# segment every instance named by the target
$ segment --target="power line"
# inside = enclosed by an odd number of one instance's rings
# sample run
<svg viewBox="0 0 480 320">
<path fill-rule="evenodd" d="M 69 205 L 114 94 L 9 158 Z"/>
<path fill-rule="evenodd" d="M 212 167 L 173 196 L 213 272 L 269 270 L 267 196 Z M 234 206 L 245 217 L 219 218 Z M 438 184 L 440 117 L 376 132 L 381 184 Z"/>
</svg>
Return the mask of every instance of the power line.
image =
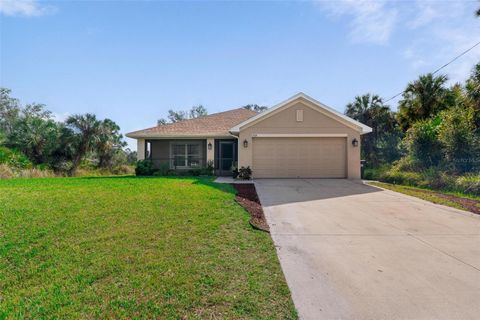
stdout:
<svg viewBox="0 0 480 320">
<path fill-rule="evenodd" d="M 471 47 L 461 53 L 448 62 L 437 69 L 433 72 L 432 73 L 433 76 L 435 74 L 447 66 L 461 57 L 467 53 L 472 50 L 479 45 L 480 45 L 480 41 L 476 43 Z M 403 91 L 401 92 L 396 94 L 384 102 L 385 103 L 386 103 L 397 97 L 403 93 Z"/>
</svg>

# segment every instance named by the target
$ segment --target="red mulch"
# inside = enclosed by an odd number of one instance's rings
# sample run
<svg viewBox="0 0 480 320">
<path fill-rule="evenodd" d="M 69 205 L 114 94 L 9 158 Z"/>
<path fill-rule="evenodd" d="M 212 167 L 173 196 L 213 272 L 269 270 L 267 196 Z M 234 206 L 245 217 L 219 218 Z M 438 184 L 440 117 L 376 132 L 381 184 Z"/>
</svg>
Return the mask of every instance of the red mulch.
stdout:
<svg viewBox="0 0 480 320">
<path fill-rule="evenodd" d="M 237 202 L 251 214 L 250 224 L 255 228 L 264 231 L 269 232 L 269 227 L 266 221 L 263 210 L 258 197 L 254 184 L 233 184 L 233 187 L 237 190 L 236 199 Z"/>
</svg>

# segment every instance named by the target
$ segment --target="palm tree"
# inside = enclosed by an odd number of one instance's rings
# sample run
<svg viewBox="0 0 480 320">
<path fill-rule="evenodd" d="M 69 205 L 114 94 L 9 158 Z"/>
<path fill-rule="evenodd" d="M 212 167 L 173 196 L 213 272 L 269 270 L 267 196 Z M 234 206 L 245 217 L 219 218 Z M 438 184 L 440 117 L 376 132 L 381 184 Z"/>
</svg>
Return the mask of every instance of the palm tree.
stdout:
<svg viewBox="0 0 480 320">
<path fill-rule="evenodd" d="M 395 133 L 396 122 L 394 116 L 389 107 L 390 106 L 384 104 L 382 99 L 378 95 L 367 94 L 360 96 L 356 96 L 354 102 L 347 104 L 345 114 L 350 117 L 367 125 L 373 129 L 372 133 L 362 136 L 362 157 L 367 161 L 369 165 L 378 165 L 382 159 L 380 159 L 381 155 L 380 149 L 385 145 L 384 141 L 388 140 L 391 134 Z"/>
<path fill-rule="evenodd" d="M 398 121 L 402 129 L 406 131 L 414 122 L 428 118 L 446 108 L 446 101 L 445 97 L 449 90 L 444 86 L 449 78 L 445 75 L 434 76 L 432 73 L 421 76 L 416 80 L 408 84 L 402 95 L 403 99 L 399 103 Z"/>
<path fill-rule="evenodd" d="M 123 137 L 120 133 L 120 127 L 113 121 L 109 119 L 105 119 L 100 122 L 100 132 L 98 142 L 95 149 L 98 157 L 98 166 L 102 168 L 106 168 L 112 166 L 112 160 L 116 151 L 120 150 L 120 148 L 126 146 L 126 142 L 122 140 Z"/>
<path fill-rule="evenodd" d="M 101 122 L 97 120 L 95 115 L 88 113 L 84 115 L 74 115 L 69 117 L 65 122 L 67 127 L 71 129 L 74 133 L 75 138 L 74 145 L 74 153 L 72 161 L 72 167 L 69 173 L 73 175 L 88 152 L 92 151 L 100 140 L 101 134 L 102 133 Z"/>
</svg>

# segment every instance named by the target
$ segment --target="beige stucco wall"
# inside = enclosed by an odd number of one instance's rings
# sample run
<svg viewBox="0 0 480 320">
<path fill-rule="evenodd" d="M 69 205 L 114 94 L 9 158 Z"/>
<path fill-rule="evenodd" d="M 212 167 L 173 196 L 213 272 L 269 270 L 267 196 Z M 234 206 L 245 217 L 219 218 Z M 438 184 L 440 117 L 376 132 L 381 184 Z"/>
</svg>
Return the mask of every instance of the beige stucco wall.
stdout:
<svg viewBox="0 0 480 320">
<path fill-rule="evenodd" d="M 137 160 L 144 160 L 145 158 L 145 139 L 137 139 Z"/>
<path fill-rule="evenodd" d="M 360 179 L 360 145 L 357 147 L 353 147 L 351 142 L 355 138 L 360 142 L 360 135 L 359 130 L 352 128 L 337 120 L 323 114 L 318 111 L 307 101 L 298 101 L 298 100 L 273 112 L 273 115 L 261 120 L 246 128 L 240 128 L 238 149 L 239 161 L 239 166 L 250 166 L 253 171 L 253 175 L 255 175 L 255 171 L 252 154 L 253 146 L 253 137 L 257 134 L 347 134 L 347 177 L 350 179 Z M 303 122 L 296 122 L 296 110 L 303 109 Z M 248 147 L 244 148 L 243 143 L 244 139 L 248 141 Z"/>
</svg>

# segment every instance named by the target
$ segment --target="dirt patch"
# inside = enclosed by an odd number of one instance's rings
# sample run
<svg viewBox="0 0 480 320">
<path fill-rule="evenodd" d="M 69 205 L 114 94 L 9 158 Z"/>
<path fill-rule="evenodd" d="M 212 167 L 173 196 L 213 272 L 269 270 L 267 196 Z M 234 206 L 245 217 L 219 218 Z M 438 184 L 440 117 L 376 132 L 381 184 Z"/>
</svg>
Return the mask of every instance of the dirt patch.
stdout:
<svg viewBox="0 0 480 320">
<path fill-rule="evenodd" d="M 269 227 L 266 221 L 265 216 L 256 191 L 254 184 L 233 184 L 233 187 L 237 190 L 236 199 L 237 202 L 250 213 L 251 217 L 249 223 L 255 228 L 264 231 L 269 232 Z"/>
<path fill-rule="evenodd" d="M 480 201 L 471 199 L 458 197 L 453 195 L 445 194 L 432 191 L 423 190 L 419 190 L 417 191 L 422 192 L 427 194 L 431 194 L 436 196 L 450 201 L 456 203 L 460 205 L 466 210 L 476 214 L 480 214 Z"/>
</svg>

